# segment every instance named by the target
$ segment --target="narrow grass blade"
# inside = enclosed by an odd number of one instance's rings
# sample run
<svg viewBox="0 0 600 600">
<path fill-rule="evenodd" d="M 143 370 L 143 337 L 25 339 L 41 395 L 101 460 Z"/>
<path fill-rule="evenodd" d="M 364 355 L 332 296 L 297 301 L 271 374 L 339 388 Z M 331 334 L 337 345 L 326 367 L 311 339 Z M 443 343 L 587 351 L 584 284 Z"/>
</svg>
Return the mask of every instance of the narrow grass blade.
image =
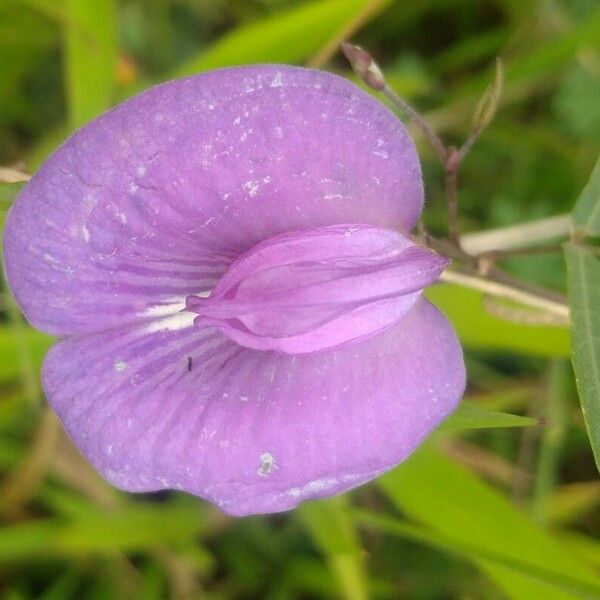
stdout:
<svg viewBox="0 0 600 600">
<path fill-rule="evenodd" d="M 600 261 L 597 255 L 584 247 L 573 244 L 565 244 L 565 253 L 568 274 L 569 294 L 572 316 L 572 341 L 573 347 L 572 358 L 582 410 L 596 463 L 600 470 Z"/>
<path fill-rule="evenodd" d="M 365 600 L 368 596 L 366 585 L 367 578 L 365 573 L 361 549 L 353 523 L 349 516 L 346 497 L 342 496 L 331 499 L 308 503 L 300 506 L 298 510 L 301 518 L 316 545 L 324 555 L 333 574 L 338 583 L 338 587 L 346 600 Z"/>
</svg>

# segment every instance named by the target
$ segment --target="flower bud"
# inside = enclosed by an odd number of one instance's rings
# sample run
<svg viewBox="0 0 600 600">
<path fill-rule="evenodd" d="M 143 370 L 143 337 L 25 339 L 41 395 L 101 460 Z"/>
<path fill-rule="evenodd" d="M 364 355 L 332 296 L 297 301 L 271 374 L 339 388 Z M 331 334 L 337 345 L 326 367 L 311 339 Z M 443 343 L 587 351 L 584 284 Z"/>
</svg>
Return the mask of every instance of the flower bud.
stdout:
<svg viewBox="0 0 600 600">
<path fill-rule="evenodd" d="M 359 46 L 347 43 L 342 43 L 341 46 L 342 51 L 350 63 L 355 72 L 367 86 L 377 91 L 382 91 L 386 86 L 385 78 L 380 68 L 369 53 Z"/>
</svg>

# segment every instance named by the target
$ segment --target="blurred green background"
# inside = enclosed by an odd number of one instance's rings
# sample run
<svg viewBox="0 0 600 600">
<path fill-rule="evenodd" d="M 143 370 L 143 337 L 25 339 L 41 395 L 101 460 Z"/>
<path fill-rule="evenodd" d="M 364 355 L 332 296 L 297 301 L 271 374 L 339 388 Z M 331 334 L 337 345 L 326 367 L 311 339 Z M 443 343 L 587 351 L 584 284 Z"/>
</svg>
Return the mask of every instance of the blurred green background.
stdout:
<svg viewBox="0 0 600 600">
<path fill-rule="evenodd" d="M 569 361 L 569 338 L 566 329 L 507 323 L 486 313 L 478 293 L 440 285 L 430 293 L 454 323 L 464 343 L 469 374 L 467 402 L 418 453 L 388 475 L 341 498 L 307 504 L 286 515 L 230 519 L 198 499 L 177 492 L 135 496 L 117 492 L 101 480 L 66 440 L 55 417 L 45 407 L 38 376 L 43 353 L 52 341 L 27 327 L 6 290 L 2 295 L 0 339 L 0 599 L 318 598 L 519 599 L 600 598 L 600 486 L 579 408 Z M 160 81 L 217 67 L 259 62 L 285 62 L 322 68 L 354 77 L 336 47 L 345 38 L 366 46 L 379 59 L 393 88 L 419 108 L 446 139 L 457 144 L 469 133 L 470 114 L 491 76 L 495 56 L 502 56 L 506 69 L 505 93 L 495 121 L 467 158 L 461 173 L 460 218 L 463 231 L 475 231 L 568 212 L 587 178 L 600 149 L 600 3 L 595 0 L 1 0 L 0 5 L 0 165 L 33 171 L 70 132 L 112 105 Z M 428 196 L 425 224 L 436 233 L 445 232 L 442 170 L 418 134 Z M 562 258 L 558 255 L 512 259 L 504 265 L 518 275 L 559 290 L 565 288 Z M 0 184 L 3 219 L 19 185 Z"/>
</svg>

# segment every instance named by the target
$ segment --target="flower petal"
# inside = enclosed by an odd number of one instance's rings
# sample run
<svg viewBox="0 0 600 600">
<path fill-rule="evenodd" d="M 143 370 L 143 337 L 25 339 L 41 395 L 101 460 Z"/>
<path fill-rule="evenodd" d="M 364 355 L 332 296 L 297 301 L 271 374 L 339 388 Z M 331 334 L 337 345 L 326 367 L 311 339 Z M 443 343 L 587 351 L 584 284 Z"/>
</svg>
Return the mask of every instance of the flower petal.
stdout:
<svg viewBox="0 0 600 600">
<path fill-rule="evenodd" d="M 262 350 L 276 350 L 292 354 L 313 352 L 364 339 L 394 325 L 407 313 L 417 300 L 423 288 L 435 282 L 449 261 L 415 244 L 397 231 L 365 225 L 355 224 L 328 226 L 274 236 L 254 247 L 234 262 L 208 298 L 188 297 L 186 307 L 199 314 L 195 324 L 215 326 L 241 345 Z"/>
<path fill-rule="evenodd" d="M 294 356 L 242 348 L 215 331 L 191 327 L 173 332 L 155 326 L 103 333 L 62 341 L 51 350 L 44 365 L 44 386 L 49 399 L 63 421 L 69 434 L 86 456 L 114 485 L 137 492 L 175 487 L 202 496 L 235 515 L 289 510 L 302 500 L 331 495 L 359 485 L 403 460 L 444 417 L 452 411 L 464 390 L 465 378 L 461 349 L 451 326 L 438 310 L 422 298 L 395 327 L 359 343 L 316 354 Z"/>
<path fill-rule="evenodd" d="M 317 71 L 273 65 L 216 71 L 163 84 L 129 100 L 80 130 L 55 152 L 26 187 L 9 213 L 5 234 L 5 263 L 8 280 L 28 319 L 41 330 L 63 335 L 100 331 L 166 312 L 188 295 L 212 288 L 234 257 L 264 239 L 283 232 L 345 222 L 361 222 L 409 231 L 421 211 L 423 192 L 417 154 L 404 127 L 389 110 L 343 78 Z"/>
</svg>

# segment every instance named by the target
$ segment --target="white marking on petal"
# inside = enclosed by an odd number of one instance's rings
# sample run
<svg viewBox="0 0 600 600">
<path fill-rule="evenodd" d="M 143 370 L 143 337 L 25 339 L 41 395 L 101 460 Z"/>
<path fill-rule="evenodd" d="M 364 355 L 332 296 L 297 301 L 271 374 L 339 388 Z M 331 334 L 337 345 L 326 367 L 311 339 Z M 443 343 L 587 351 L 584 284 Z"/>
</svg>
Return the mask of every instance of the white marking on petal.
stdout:
<svg viewBox="0 0 600 600">
<path fill-rule="evenodd" d="M 260 476 L 264 477 L 268 476 L 273 470 L 278 468 L 275 462 L 275 460 L 272 454 L 268 452 L 265 452 L 260 455 L 260 466 L 256 473 Z"/>
<path fill-rule="evenodd" d="M 199 228 L 201 229 L 205 227 L 209 226 L 219 221 L 220 219 L 220 217 L 216 217 L 212 216 L 214 217 L 209 217 Z"/>
<path fill-rule="evenodd" d="M 254 129 L 250 128 L 249 129 L 243 132 L 239 139 L 242 143 L 243 142 L 247 139 L 248 135 L 252 133 Z"/>
<path fill-rule="evenodd" d="M 127 363 L 121 360 L 117 360 L 114 364 L 114 367 L 117 372 L 121 372 L 125 370 L 127 367 Z"/>
<path fill-rule="evenodd" d="M 193 313 L 185 311 L 160 319 L 150 322 L 143 330 L 144 333 L 151 333 L 159 331 L 177 331 L 192 327 L 196 315 Z"/>
<path fill-rule="evenodd" d="M 281 87 L 282 85 L 282 74 L 281 72 L 277 72 L 271 81 L 270 86 L 270 87 L 274 88 Z"/>
<path fill-rule="evenodd" d="M 147 308 L 138 314 L 139 317 L 158 317 L 171 316 L 180 312 L 185 309 L 186 303 L 186 297 L 174 296 L 166 298 L 159 304 Z M 208 297 L 211 293 L 207 291 L 198 293 L 197 296 L 202 297 Z"/>
<path fill-rule="evenodd" d="M 246 191 L 250 197 L 254 197 L 257 195 L 260 185 L 258 181 L 250 180 L 243 184 L 243 187 Z"/>
<path fill-rule="evenodd" d="M 313 480 L 302 486 L 292 488 L 287 491 L 288 495 L 294 498 L 303 498 L 308 494 L 323 493 L 339 484 L 340 482 L 345 483 L 361 479 L 360 475 L 349 474 L 344 476 L 340 479 L 336 478 L 325 478 Z"/>
<path fill-rule="evenodd" d="M 165 299 L 163 303 L 149 307 L 137 314 L 138 317 L 156 319 L 148 323 L 143 330 L 144 333 L 150 333 L 158 331 L 176 331 L 190 327 L 192 327 L 196 314 L 185 310 L 186 304 L 186 299 L 181 297 L 172 297 Z M 212 291 L 203 291 L 196 294 L 199 297 L 205 298 L 209 296 Z"/>
<path fill-rule="evenodd" d="M 383 159 L 387 159 L 388 157 L 388 153 L 384 151 L 373 151 L 372 154 L 382 157 Z"/>
</svg>

